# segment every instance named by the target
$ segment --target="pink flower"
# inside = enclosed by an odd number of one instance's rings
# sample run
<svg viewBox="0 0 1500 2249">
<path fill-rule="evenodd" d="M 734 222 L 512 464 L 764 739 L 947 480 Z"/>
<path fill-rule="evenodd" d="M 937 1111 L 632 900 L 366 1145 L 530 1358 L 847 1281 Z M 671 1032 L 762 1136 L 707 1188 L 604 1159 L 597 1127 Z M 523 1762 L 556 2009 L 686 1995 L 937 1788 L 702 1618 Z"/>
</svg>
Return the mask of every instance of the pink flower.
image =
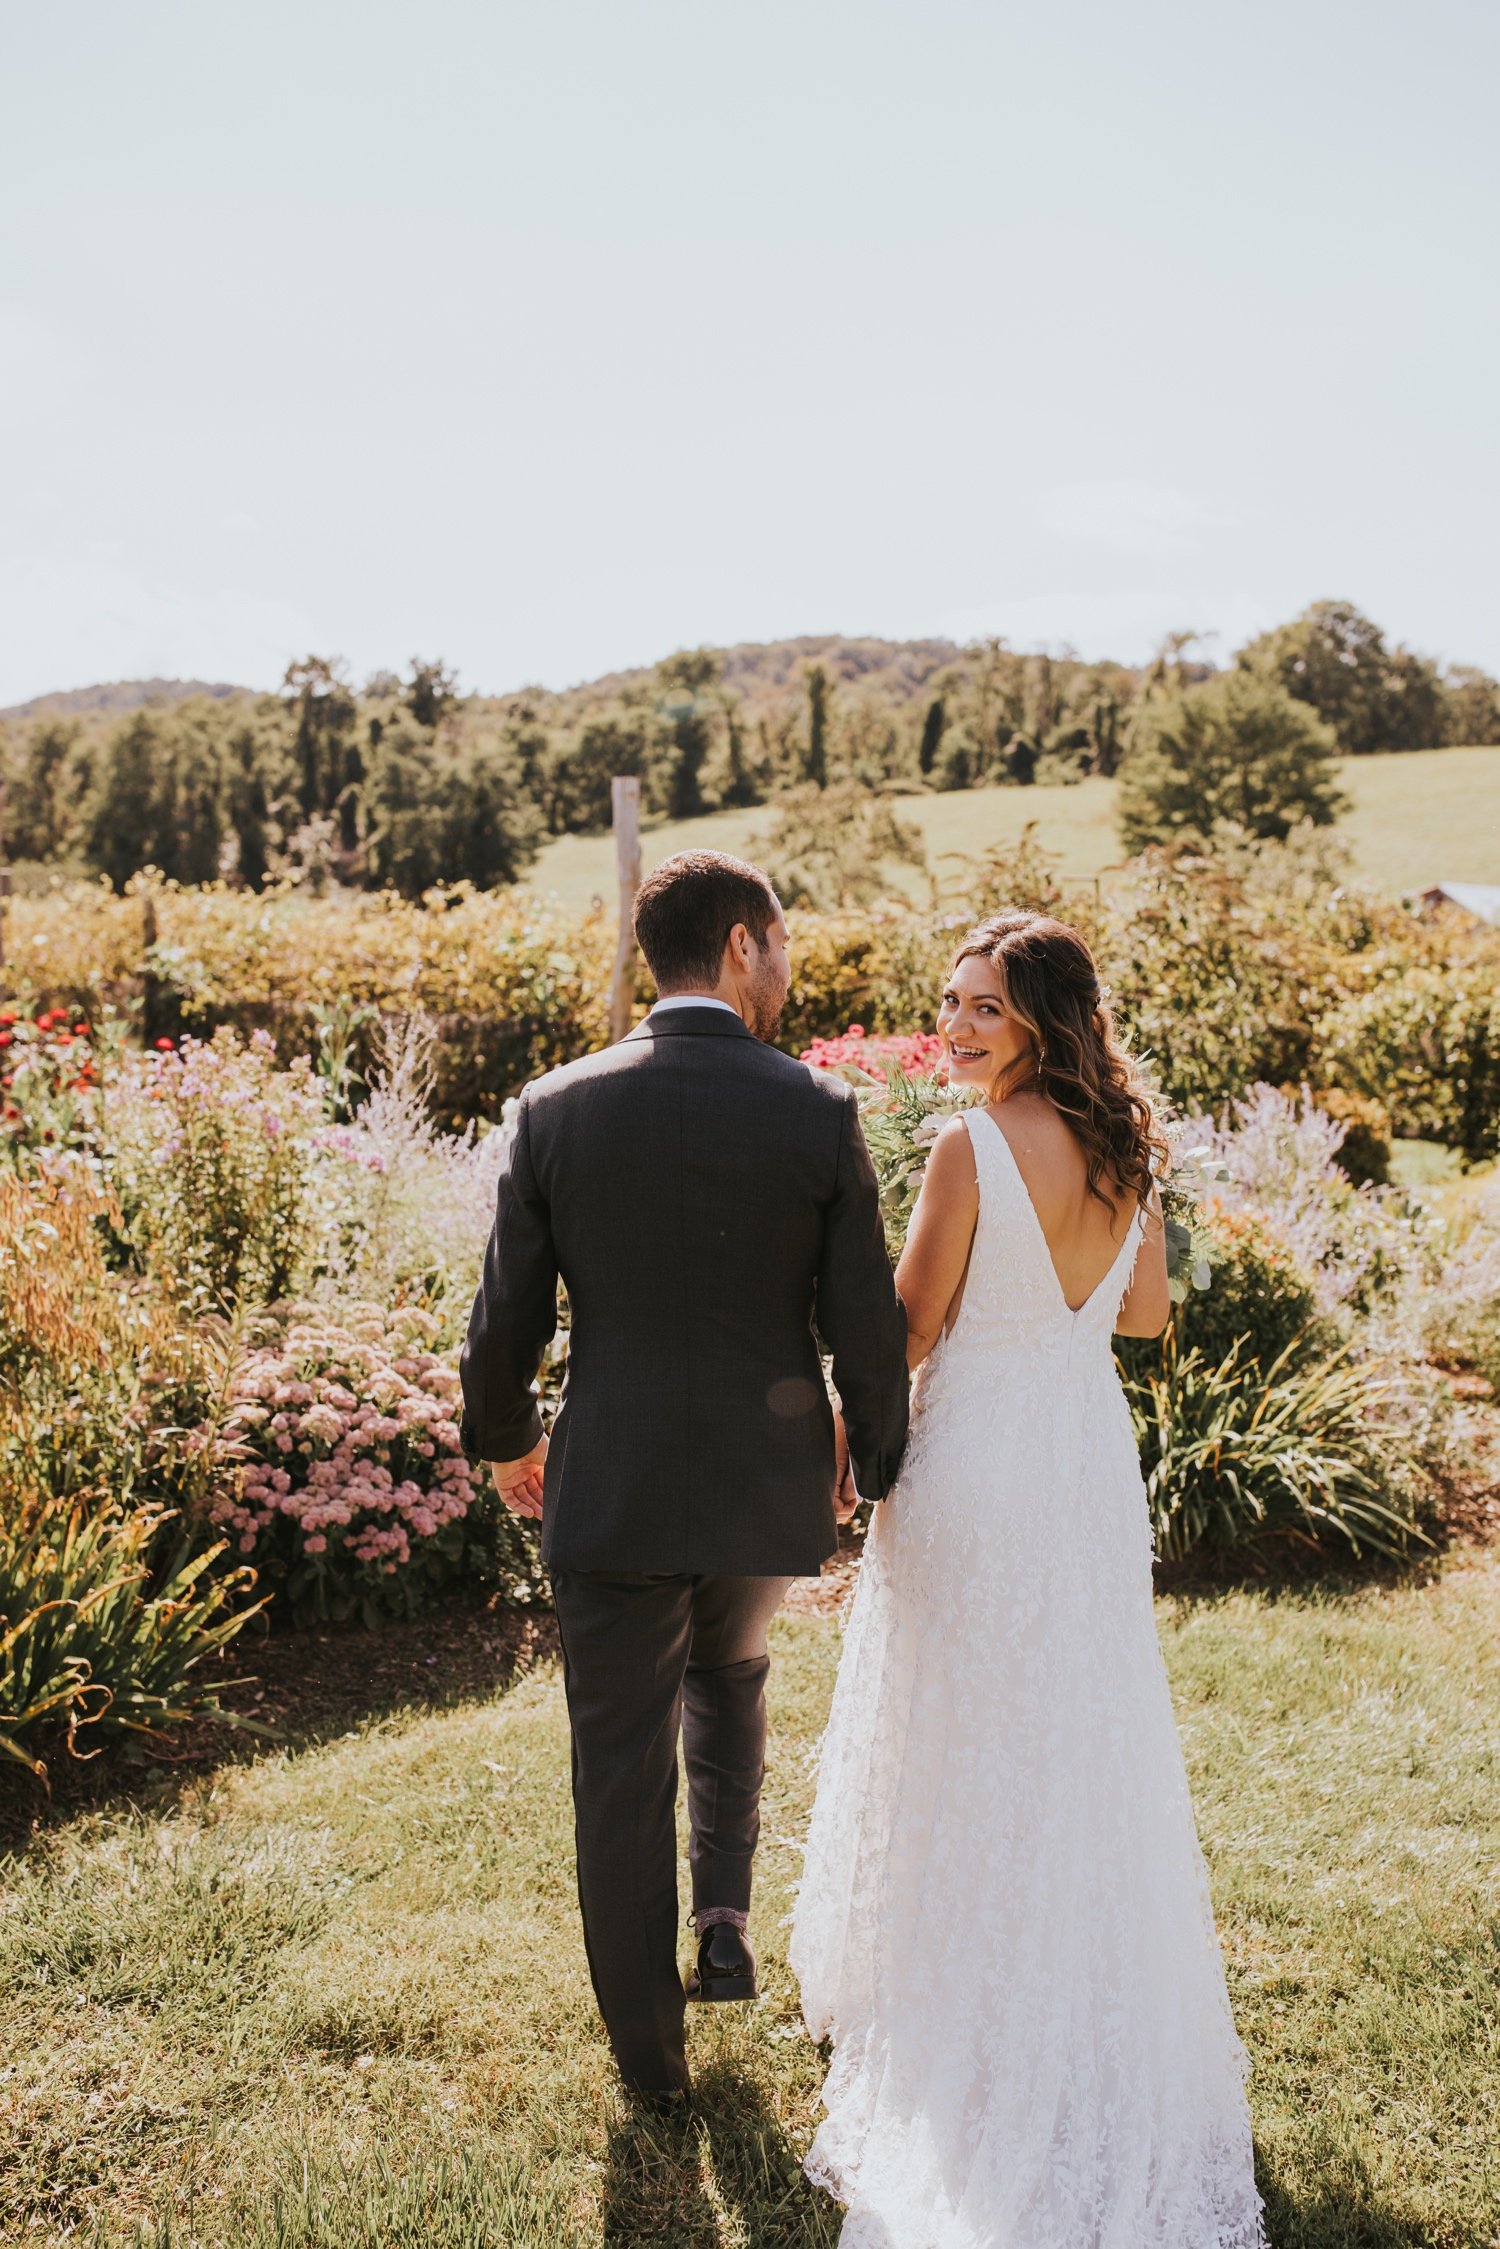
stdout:
<svg viewBox="0 0 1500 2249">
<path fill-rule="evenodd" d="M 319 1534 L 305 1538 L 303 1543 L 304 1551 L 309 1554 L 321 1553 L 327 1550 L 327 1539 Z"/>
</svg>

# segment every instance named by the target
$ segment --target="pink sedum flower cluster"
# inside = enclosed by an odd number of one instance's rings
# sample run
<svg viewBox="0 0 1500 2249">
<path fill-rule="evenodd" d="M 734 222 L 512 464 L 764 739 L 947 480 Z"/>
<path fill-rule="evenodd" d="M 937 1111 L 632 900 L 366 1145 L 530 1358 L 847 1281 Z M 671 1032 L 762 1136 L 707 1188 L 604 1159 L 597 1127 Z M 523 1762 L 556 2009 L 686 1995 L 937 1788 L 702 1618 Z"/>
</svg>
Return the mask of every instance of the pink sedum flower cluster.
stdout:
<svg viewBox="0 0 1500 2249">
<path fill-rule="evenodd" d="M 388 1315 L 362 1307 L 343 1326 L 294 1306 L 280 1340 L 249 1352 L 233 1378 L 227 1432 L 242 1460 L 239 1487 L 216 1500 L 211 1517 L 258 1566 L 295 1570 L 300 1561 L 315 1567 L 296 1576 L 391 1576 L 421 1564 L 445 1526 L 463 1521 L 474 1497 L 474 1474 L 460 1446 L 458 1374 L 423 1345 L 436 1323 L 411 1309 Z"/>
</svg>

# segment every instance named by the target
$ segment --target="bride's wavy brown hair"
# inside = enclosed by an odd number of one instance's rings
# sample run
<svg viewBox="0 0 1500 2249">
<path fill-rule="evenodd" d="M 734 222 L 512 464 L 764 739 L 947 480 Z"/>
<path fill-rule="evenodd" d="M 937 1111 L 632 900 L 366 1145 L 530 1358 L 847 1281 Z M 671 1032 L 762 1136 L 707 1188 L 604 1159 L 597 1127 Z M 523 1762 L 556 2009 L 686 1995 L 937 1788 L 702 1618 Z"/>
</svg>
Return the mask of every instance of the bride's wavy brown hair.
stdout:
<svg viewBox="0 0 1500 2249">
<path fill-rule="evenodd" d="M 1007 1012 L 1030 1033 L 1031 1053 L 1014 1064 L 997 1090 L 1000 1098 L 1026 1087 L 1042 1093 L 1067 1121 L 1085 1151 L 1088 1192 L 1108 1205 L 1102 1179 L 1146 1206 L 1156 1179 L 1166 1170 L 1169 1147 L 1149 1091 L 1119 1037 L 1089 947 L 1075 929 L 1038 913 L 1018 911 L 991 917 L 968 934 L 955 954 L 953 966 L 968 958 L 984 958 L 994 966 Z"/>
</svg>

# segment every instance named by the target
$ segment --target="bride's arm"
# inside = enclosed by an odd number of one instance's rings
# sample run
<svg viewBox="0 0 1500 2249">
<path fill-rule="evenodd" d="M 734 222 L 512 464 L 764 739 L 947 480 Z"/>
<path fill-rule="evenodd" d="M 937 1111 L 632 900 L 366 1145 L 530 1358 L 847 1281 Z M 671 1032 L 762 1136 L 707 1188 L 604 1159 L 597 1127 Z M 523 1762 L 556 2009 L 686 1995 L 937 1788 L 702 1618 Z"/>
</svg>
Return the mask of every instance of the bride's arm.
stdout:
<svg viewBox="0 0 1500 2249">
<path fill-rule="evenodd" d="M 962 1289 L 978 1215 L 979 1196 L 972 1149 L 966 1127 L 956 1118 L 943 1128 L 934 1144 L 895 1280 L 907 1314 L 907 1358 L 909 1370 L 918 1367 L 937 1344 Z"/>
<path fill-rule="evenodd" d="M 1117 1318 L 1115 1332 L 1125 1337 L 1155 1337 L 1163 1332 L 1171 1315 L 1164 1223 L 1158 1194 L 1154 1188 L 1132 1277 Z"/>
</svg>

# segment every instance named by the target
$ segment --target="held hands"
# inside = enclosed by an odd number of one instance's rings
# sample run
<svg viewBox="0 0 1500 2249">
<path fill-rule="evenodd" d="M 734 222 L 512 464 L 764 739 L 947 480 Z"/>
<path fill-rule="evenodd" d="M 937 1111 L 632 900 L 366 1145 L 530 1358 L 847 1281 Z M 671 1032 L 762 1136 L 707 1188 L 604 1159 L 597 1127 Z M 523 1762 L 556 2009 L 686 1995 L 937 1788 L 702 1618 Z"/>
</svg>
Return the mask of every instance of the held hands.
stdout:
<svg viewBox="0 0 1500 2249">
<path fill-rule="evenodd" d="M 534 1448 L 520 1460 L 490 1463 L 493 1482 L 502 1501 L 509 1511 L 520 1517 L 540 1521 L 543 1513 L 543 1469 L 548 1449 L 548 1437 L 544 1434 Z"/>
<path fill-rule="evenodd" d="M 489 1464 L 495 1487 L 505 1506 L 519 1517 L 540 1521 L 543 1510 L 543 1469 L 549 1444 L 545 1434 L 531 1452 L 515 1462 Z M 836 1459 L 835 1517 L 841 1525 L 852 1519 L 861 1502 L 855 1483 L 842 1413 L 834 1414 Z"/>
<path fill-rule="evenodd" d="M 836 1521 L 841 1525 L 851 1520 L 860 1505 L 860 1494 L 855 1486 L 844 1420 L 841 1412 L 836 1411 L 834 1417 L 836 1457 L 836 1487 L 834 1505 Z"/>
</svg>

